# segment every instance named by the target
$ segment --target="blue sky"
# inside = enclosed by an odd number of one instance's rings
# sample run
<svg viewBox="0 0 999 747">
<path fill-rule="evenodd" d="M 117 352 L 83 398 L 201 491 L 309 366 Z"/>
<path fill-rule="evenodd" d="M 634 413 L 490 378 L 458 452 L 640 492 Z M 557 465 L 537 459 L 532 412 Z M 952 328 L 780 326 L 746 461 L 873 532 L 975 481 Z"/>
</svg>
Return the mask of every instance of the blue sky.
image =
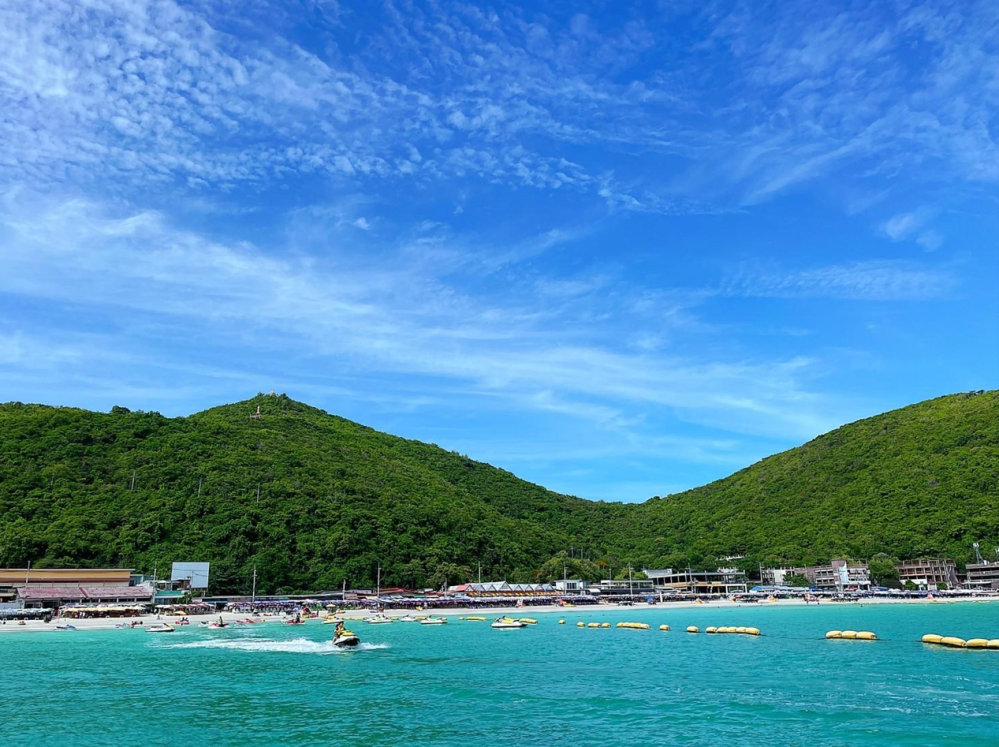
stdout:
<svg viewBox="0 0 999 747">
<path fill-rule="evenodd" d="M 460 451 L 557 490 L 587 497 L 634 501 L 702 484 L 852 420 L 934 396 L 999 385 L 999 9 L 991 3 L 663 3 L 227 2 L 24 0 L 0 7 L 0 398 L 107 409 L 116 404 L 178 416 L 273 389 L 375 428 Z"/>
</svg>

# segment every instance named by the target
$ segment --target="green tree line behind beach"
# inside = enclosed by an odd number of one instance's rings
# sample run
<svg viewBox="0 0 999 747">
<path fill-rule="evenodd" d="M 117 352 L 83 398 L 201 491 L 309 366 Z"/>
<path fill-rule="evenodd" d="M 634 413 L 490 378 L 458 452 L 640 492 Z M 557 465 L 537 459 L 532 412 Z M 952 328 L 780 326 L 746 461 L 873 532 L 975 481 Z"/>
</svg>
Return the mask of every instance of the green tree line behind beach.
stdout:
<svg viewBox="0 0 999 747">
<path fill-rule="evenodd" d="M 552 492 L 501 469 L 437 447 L 384 434 L 281 396 L 263 395 L 179 419 L 117 407 L 109 413 L 15 403 L 0 405 L 0 567 L 126 566 L 149 572 L 178 560 L 210 560 L 215 593 L 247 592 L 254 567 L 261 593 L 374 585 L 379 565 L 383 584 L 419 588 L 484 578 L 522 582 L 572 576 L 594 580 L 630 566 L 715 568 L 728 555 L 750 570 L 761 564 L 809 563 L 844 557 L 945 555 L 966 563 L 975 539 L 989 547 L 999 539 L 999 393 L 992 391 L 943 397 L 853 423 L 703 487 L 637 504 L 594 502 Z"/>
</svg>

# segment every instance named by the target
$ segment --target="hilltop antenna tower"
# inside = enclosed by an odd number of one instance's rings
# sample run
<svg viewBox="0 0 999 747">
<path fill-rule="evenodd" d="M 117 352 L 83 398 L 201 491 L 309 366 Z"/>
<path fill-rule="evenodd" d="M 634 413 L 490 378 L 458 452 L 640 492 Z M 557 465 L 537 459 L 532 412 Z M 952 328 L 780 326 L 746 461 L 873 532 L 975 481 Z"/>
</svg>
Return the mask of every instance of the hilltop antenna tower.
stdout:
<svg viewBox="0 0 999 747">
<path fill-rule="evenodd" d="M 975 552 L 976 558 L 978 564 L 983 564 L 984 560 L 980 552 L 979 548 L 980 546 L 978 542 L 973 542 L 973 548 Z"/>
<path fill-rule="evenodd" d="M 252 420 L 253 419 L 261 419 L 262 416 L 261 411 L 260 405 L 258 403 L 257 407 L 256 412 L 251 415 Z"/>
</svg>

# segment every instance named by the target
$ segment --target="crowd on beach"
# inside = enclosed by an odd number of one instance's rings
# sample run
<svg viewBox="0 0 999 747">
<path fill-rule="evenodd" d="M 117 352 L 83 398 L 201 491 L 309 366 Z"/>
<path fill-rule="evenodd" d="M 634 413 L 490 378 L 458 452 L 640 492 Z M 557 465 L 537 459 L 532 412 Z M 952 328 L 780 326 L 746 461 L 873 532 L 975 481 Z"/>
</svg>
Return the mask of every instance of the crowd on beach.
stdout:
<svg viewBox="0 0 999 747">
<path fill-rule="evenodd" d="M 68 606 L 61 609 L 33 608 L 0 608 L 0 630 L 11 624 L 17 629 L 54 629 L 70 622 L 91 627 L 133 627 L 140 624 L 162 620 L 176 621 L 193 616 L 224 614 L 236 621 L 247 615 L 280 619 L 298 615 L 302 618 L 315 617 L 334 609 L 350 617 L 362 617 L 372 613 L 390 610 L 406 613 L 433 612 L 439 614 L 485 611 L 516 611 L 554 612 L 569 608 L 598 606 L 608 608 L 631 606 L 642 607 L 657 605 L 675 607 L 702 605 L 722 606 L 751 604 L 810 605 L 828 604 L 935 603 L 978 600 L 998 601 L 999 594 L 958 590 L 926 592 L 909 591 L 824 593 L 801 589 L 768 594 L 748 593 L 725 596 L 697 597 L 690 595 L 639 595 L 617 596 L 611 599 L 587 596 L 526 598 L 520 597 L 474 598 L 469 597 L 379 598 L 372 597 L 353 600 L 240 600 L 215 604 L 200 602 L 184 605 L 160 606 L 155 609 L 141 605 Z"/>
</svg>

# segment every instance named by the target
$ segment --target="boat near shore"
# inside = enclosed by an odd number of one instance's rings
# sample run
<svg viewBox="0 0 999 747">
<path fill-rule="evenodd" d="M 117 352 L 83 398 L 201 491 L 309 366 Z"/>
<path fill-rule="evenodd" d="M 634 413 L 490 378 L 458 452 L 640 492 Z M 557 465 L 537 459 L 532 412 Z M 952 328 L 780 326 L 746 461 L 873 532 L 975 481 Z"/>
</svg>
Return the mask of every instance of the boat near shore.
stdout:
<svg viewBox="0 0 999 747">
<path fill-rule="evenodd" d="M 505 617 L 500 617 L 493 621 L 490 627 L 496 629 L 519 629 L 527 627 L 527 623 L 513 618 Z"/>
</svg>

